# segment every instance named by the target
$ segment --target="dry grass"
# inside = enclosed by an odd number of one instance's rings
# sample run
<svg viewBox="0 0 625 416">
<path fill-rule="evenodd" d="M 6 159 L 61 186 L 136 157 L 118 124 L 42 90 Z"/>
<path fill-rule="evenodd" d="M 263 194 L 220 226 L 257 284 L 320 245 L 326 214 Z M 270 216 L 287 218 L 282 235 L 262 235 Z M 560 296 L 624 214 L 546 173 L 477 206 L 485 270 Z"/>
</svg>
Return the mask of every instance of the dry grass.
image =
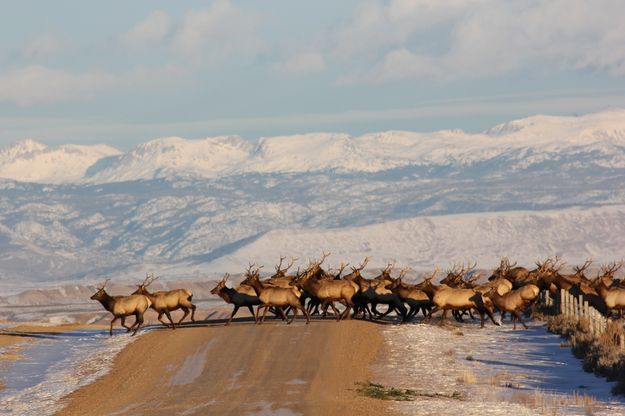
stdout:
<svg viewBox="0 0 625 416">
<path fill-rule="evenodd" d="M 475 384 L 477 380 L 477 378 L 474 372 L 470 370 L 465 370 L 460 373 L 460 375 L 455 379 L 459 382 L 465 384 Z"/>
<path fill-rule="evenodd" d="M 619 338 L 624 332 L 622 323 L 613 321 L 608 326 L 606 331 L 598 336 L 592 333 L 587 320 L 582 318 L 578 319 L 561 315 L 548 318 L 547 326 L 550 331 L 561 335 L 567 338 L 574 354 L 578 357 L 583 359 L 584 370 L 606 377 L 611 381 L 616 380 L 617 382 L 613 389 L 614 394 L 625 395 L 625 353 L 618 344 Z M 565 341 L 561 346 L 567 345 Z"/>
<path fill-rule="evenodd" d="M 570 413 L 570 407 L 577 407 L 582 408 L 587 416 L 592 416 L 594 413 L 593 409 L 596 402 L 596 398 L 584 394 L 580 394 L 576 392 L 572 395 L 563 396 L 547 393 L 541 390 L 535 390 L 533 391 L 514 391 L 511 396 L 511 401 L 537 411 L 540 415 L 549 416 L 565 415 Z"/>
</svg>

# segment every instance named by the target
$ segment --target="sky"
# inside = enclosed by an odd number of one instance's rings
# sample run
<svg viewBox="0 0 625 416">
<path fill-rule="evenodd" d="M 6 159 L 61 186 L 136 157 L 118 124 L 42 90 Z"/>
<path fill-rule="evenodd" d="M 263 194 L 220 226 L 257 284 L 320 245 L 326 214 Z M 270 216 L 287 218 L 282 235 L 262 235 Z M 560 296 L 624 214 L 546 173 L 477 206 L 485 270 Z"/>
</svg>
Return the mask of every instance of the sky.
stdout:
<svg viewBox="0 0 625 416">
<path fill-rule="evenodd" d="M 31 138 L 50 145 L 65 143 L 91 144 L 105 143 L 124 149 L 157 137 L 174 136 L 197 138 L 232 134 L 248 138 L 323 131 L 344 132 L 354 134 L 387 130 L 427 131 L 458 128 L 477 132 L 502 122 L 537 114 L 570 115 L 590 113 L 613 107 L 625 107 L 625 43 L 624 6 L 621 0 L 464 0 L 318 0 L 311 2 L 288 0 L 228 0 L 175 2 L 160 0 L 90 2 L 71 0 L 48 2 L 24 0 L 4 3 L 0 21 L 0 146 Z"/>
</svg>

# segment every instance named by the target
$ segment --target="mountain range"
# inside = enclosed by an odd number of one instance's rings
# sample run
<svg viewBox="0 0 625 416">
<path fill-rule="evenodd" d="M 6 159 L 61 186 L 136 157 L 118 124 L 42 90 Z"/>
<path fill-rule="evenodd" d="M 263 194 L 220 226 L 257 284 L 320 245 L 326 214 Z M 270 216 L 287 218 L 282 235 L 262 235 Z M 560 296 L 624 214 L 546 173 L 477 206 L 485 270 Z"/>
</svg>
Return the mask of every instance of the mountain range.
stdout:
<svg viewBox="0 0 625 416">
<path fill-rule="evenodd" d="M 589 256 L 606 261 L 620 257 L 625 225 L 625 110 L 613 109 L 577 117 L 534 116 L 505 123 L 480 133 L 449 130 L 426 133 L 392 131 L 355 136 L 339 133 L 315 133 L 248 140 L 234 136 L 190 140 L 174 137 L 152 140 L 124 152 L 107 145 L 64 145 L 51 148 L 30 139 L 0 150 L 0 293 L 41 285 L 90 281 L 107 276 L 131 281 L 152 270 L 166 278 L 203 278 L 214 273 L 242 271 L 250 260 L 272 265 L 281 254 L 300 256 L 302 262 L 326 249 L 351 262 L 372 253 L 375 266 L 394 258 L 419 269 L 475 258 L 489 268 L 503 254 L 528 262 L 542 255 L 567 254 L 576 259 Z"/>
</svg>

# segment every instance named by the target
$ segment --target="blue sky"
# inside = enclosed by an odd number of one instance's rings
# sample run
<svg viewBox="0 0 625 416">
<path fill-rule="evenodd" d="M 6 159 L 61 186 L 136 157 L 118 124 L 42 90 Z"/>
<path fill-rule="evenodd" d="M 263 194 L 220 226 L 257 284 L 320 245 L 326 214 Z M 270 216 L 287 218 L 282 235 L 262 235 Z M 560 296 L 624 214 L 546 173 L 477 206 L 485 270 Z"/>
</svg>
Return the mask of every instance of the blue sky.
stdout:
<svg viewBox="0 0 625 416">
<path fill-rule="evenodd" d="M 315 1 L 261 0 L 91 2 L 77 1 L 34 2 L 26 0 L 4 4 L 0 24 L 0 145 L 30 138 L 46 143 L 107 143 L 124 149 L 161 136 L 177 135 L 190 138 L 234 133 L 248 138 L 316 131 L 337 131 L 355 134 L 393 129 L 426 131 L 450 127 L 478 131 L 503 121 L 539 113 L 570 115 L 597 111 L 610 107 L 625 107 L 625 30 L 622 1 L 606 0 L 495 1 L 491 0 Z"/>
</svg>

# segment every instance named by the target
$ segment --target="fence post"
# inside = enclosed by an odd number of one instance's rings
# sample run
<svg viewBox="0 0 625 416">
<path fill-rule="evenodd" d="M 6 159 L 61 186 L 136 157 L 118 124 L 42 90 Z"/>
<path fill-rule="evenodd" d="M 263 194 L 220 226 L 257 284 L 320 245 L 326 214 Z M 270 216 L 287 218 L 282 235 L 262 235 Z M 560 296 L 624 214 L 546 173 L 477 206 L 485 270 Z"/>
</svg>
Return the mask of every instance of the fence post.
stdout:
<svg viewBox="0 0 625 416">
<path fill-rule="evenodd" d="M 566 315 L 566 301 L 564 297 L 564 293 L 565 293 L 563 289 L 561 289 L 560 292 L 560 313 Z"/>
</svg>

